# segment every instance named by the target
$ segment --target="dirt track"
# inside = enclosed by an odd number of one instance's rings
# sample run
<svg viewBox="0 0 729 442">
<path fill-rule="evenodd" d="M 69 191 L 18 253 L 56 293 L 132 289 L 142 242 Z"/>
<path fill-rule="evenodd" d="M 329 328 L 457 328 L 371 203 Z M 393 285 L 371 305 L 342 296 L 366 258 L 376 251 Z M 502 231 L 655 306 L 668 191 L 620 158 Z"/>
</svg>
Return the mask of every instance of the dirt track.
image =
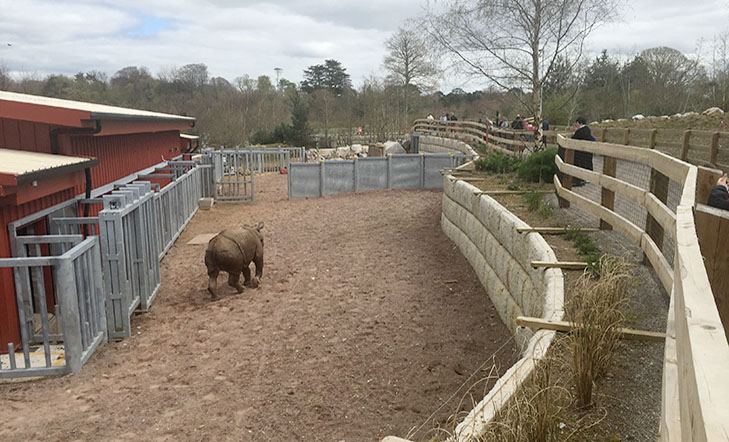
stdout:
<svg viewBox="0 0 729 442">
<path fill-rule="evenodd" d="M 206 441 L 229 440 L 374 441 L 390 434 L 403 436 L 420 424 L 510 337 L 469 265 L 440 229 L 440 191 L 389 191 L 287 201 L 284 176 L 257 176 L 255 204 L 215 206 L 212 211 L 199 212 L 163 261 L 161 291 L 150 312 L 132 319 L 137 335 L 122 342 L 106 345 L 96 352 L 80 375 L 0 386 L 0 440 L 183 440 Z M 205 245 L 186 245 L 197 234 L 216 232 L 227 226 L 265 221 L 265 268 L 261 288 L 238 295 L 219 278 L 222 300 L 210 303 L 203 259 Z M 501 373 L 516 360 L 515 349 L 511 343 L 496 358 Z M 455 410 L 453 400 L 436 417 L 442 419 Z"/>
</svg>

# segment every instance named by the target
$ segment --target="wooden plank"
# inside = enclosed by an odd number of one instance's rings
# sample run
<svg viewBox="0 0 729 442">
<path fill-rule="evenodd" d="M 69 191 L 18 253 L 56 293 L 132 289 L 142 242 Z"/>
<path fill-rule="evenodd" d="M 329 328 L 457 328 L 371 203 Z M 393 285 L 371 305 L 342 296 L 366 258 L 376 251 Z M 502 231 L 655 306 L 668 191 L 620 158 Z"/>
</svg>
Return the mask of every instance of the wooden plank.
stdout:
<svg viewBox="0 0 729 442">
<path fill-rule="evenodd" d="M 610 211 L 590 200 L 564 188 L 559 181 L 558 177 L 555 174 L 555 188 L 559 196 L 567 200 L 590 213 L 602 219 L 606 219 L 614 228 L 620 231 L 630 240 L 640 247 L 642 235 L 644 231 L 623 217 L 615 213 Z"/>
<path fill-rule="evenodd" d="M 715 187 L 718 179 L 723 175 L 721 170 L 704 167 L 699 166 L 697 172 L 696 196 L 695 200 L 697 204 L 707 204 L 711 190 Z"/>
<path fill-rule="evenodd" d="M 729 422 L 726 418 L 726 412 L 729 408 L 729 395 L 717 393 L 729 390 L 729 382 L 726 375 L 729 364 L 729 348 L 726 335 L 713 298 L 699 248 L 694 225 L 692 207 L 680 205 L 677 210 L 677 258 L 675 279 L 678 283 L 674 286 L 676 342 L 681 410 L 681 421 L 683 440 L 705 441 L 724 440 L 729 432 Z"/>
<path fill-rule="evenodd" d="M 577 326 L 574 322 L 550 320 L 535 317 L 517 316 L 516 321 L 518 325 L 535 329 L 542 329 L 553 330 L 561 332 L 570 332 Z M 621 339 L 632 340 L 637 340 L 655 342 L 663 342 L 666 338 L 666 334 L 661 332 L 639 330 L 628 328 L 618 328 L 617 330 Z"/>
<path fill-rule="evenodd" d="M 683 138 L 681 154 L 680 158 L 683 162 L 688 160 L 688 154 L 690 146 L 691 129 L 684 131 Z"/>
<path fill-rule="evenodd" d="M 597 228 L 566 227 L 531 227 L 529 228 L 517 228 L 517 233 L 529 233 L 533 232 L 547 234 L 559 234 L 568 233 L 573 231 L 586 232 L 597 232 L 601 230 Z"/>
<path fill-rule="evenodd" d="M 564 164 L 573 165 L 574 163 L 574 149 L 565 148 L 564 159 Z M 572 189 L 572 175 L 566 174 L 559 178 L 564 180 L 563 185 L 565 189 L 570 190 Z M 570 203 L 568 199 L 562 198 L 558 196 L 558 204 L 559 208 L 570 208 Z M 558 155 L 554 157 L 556 162 L 557 160 L 557 164 L 562 163 L 562 159 Z"/>
<path fill-rule="evenodd" d="M 704 259 L 704 263 L 718 312 L 724 326 L 725 331 L 729 336 L 729 211 L 706 206 L 701 204 L 696 206 L 695 215 L 696 231 L 700 247 L 700 251 Z"/>
<path fill-rule="evenodd" d="M 531 261 L 531 266 L 537 268 L 556 268 L 578 270 L 584 270 L 589 264 L 586 262 L 559 262 L 537 261 Z"/>
<path fill-rule="evenodd" d="M 674 281 L 674 273 L 670 265 L 661 251 L 649 235 L 643 234 L 640 246 L 643 251 L 647 261 L 651 264 L 663 286 L 666 291 L 666 293 L 670 295 Z"/>
<path fill-rule="evenodd" d="M 710 163 L 716 166 L 717 162 L 719 143 L 720 132 L 713 132 L 710 147 Z"/>
<path fill-rule="evenodd" d="M 554 190 L 487 190 L 485 191 L 475 192 L 476 194 L 497 195 L 521 195 L 529 193 L 549 194 L 554 193 Z"/>
<path fill-rule="evenodd" d="M 680 184 L 684 184 L 685 179 L 690 165 L 663 153 L 645 148 L 615 144 L 570 139 L 559 135 L 558 140 L 559 145 L 567 149 L 575 149 L 593 153 L 648 165 L 657 169 L 662 173 Z"/>
</svg>

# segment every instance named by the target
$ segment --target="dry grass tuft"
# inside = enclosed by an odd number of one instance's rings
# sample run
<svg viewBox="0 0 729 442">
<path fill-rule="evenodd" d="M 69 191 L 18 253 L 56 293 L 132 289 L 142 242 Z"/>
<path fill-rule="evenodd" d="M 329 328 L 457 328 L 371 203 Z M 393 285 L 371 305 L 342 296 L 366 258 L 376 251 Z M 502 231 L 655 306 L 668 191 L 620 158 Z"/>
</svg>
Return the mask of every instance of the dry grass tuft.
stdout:
<svg viewBox="0 0 729 442">
<path fill-rule="evenodd" d="M 619 258 L 603 255 L 596 264 L 594 273 L 587 272 L 580 277 L 575 286 L 572 298 L 565 308 L 568 317 L 575 325 L 570 337 L 573 360 L 574 379 L 576 394 L 576 405 L 580 408 L 592 406 L 592 393 L 595 379 L 604 374 L 614 357 L 619 344 L 619 336 L 618 329 L 625 324 L 625 312 L 629 298 L 627 290 L 630 279 L 630 269 L 628 263 Z"/>
</svg>

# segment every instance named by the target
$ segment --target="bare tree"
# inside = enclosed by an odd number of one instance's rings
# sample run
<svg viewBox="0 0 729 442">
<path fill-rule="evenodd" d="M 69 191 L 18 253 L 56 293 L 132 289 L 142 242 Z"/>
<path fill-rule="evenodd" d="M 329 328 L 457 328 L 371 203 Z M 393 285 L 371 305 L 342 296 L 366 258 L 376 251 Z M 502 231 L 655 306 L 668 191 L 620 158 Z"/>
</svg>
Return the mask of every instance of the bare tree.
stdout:
<svg viewBox="0 0 729 442">
<path fill-rule="evenodd" d="M 571 60 L 570 69 L 580 61 L 585 41 L 595 27 L 614 18 L 618 0 L 445 0 L 445 12 L 440 13 L 432 12 L 427 15 L 428 30 L 438 44 L 456 59 L 460 72 L 482 77 L 506 90 L 530 91 L 530 101 L 515 94 L 522 103 L 535 117 L 538 129 L 541 125 L 541 87 L 554 73 L 558 60 Z"/>
<path fill-rule="evenodd" d="M 402 97 L 404 115 L 403 116 L 406 124 L 410 110 L 411 96 L 419 96 L 421 92 L 431 90 L 435 86 L 438 73 L 438 66 L 422 38 L 414 30 L 399 28 L 397 32 L 388 39 L 385 44 L 389 54 L 385 57 L 383 65 L 388 72 L 388 81 L 400 88 Z"/>
</svg>

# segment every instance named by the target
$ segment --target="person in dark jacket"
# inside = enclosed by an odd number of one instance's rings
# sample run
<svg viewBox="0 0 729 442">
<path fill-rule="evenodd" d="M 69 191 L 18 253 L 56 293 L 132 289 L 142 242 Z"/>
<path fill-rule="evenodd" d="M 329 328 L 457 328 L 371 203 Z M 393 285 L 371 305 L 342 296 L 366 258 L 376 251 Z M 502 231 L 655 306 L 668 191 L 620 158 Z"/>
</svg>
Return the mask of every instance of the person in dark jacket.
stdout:
<svg viewBox="0 0 729 442">
<path fill-rule="evenodd" d="M 727 184 L 727 175 L 726 173 L 717 181 L 717 185 L 712 189 L 707 202 L 708 205 L 720 209 L 729 210 L 729 184 Z"/>
<path fill-rule="evenodd" d="M 595 139 L 592 135 L 589 126 L 586 125 L 586 120 L 582 117 L 578 117 L 575 121 L 573 128 L 574 128 L 574 132 L 571 138 L 573 139 L 591 141 L 595 141 Z M 574 165 L 590 170 L 593 170 L 593 166 L 592 162 L 593 156 L 591 152 L 587 152 L 575 150 L 574 155 Z M 583 186 L 585 185 L 585 181 L 576 177 L 573 181 L 573 187 Z M 565 149 L 559 146 L 558 151 L 559 156 L 564 162 L 565 154 Z M 558 175 L 561 181 L 564 174 L 559 173 Z"/>
<path fill-rule="evenodd" d="M 520 115 L 518 113 L 515 119 L 512 123 L 511 128 L 515 130 L 522 130 L 524 129 L 523 122 Z"/>
<path fill-rule="evenodd" d="M 583 117 L 578 117 L 575 121 L 574 127 L 575 131 L 572 136 L 573 139 L 591 141 L 595 141 L 595 139 L 592 135 L 589 126 L 587 126 L 586 121 Z M 574 165 L 590 170 L 593 170 L 593 154 L 590 152 L 575 150 L 574 157 Z M 585 185 L 585 181 L 581 179 L 575 179 L 574 186 L 581 186 Z"/>
</svg>

